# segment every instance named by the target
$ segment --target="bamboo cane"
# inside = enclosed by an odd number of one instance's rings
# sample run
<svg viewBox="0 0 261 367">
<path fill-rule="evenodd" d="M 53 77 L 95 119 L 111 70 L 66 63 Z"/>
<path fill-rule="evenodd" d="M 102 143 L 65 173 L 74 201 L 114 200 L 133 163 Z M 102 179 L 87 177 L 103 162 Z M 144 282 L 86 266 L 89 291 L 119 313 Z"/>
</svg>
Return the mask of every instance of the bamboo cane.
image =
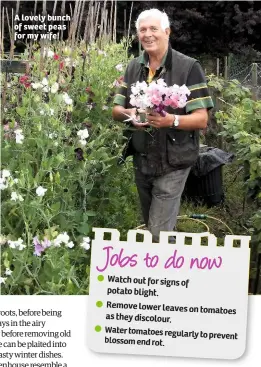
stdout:
<svg viewBox="0 0 261 367">
<path fill-rule="evenodd" d="M 65 14 L 65 1 L 67 0 L 63 0 L 62 3 L 61 12 L 63 17 Z M 61 42 L 63 39 L 63 26 L 61 32 Z M 62 20 L 62 27 L 63 25 L 64 25 L 64 21 Z"/>
<path fill-rule="evenodd" d="M 132 0 L 130 14 L 129 20 L 128 31 L 127 36 L 127 40 L 129 40 L 130 34 L 131 24 L 132 16 L 133 6 L 133 2 Z"/>
<path fill-rule="evenodd" d="M 99 14 L 101 11 L 100 3 L 99 2 L 96 10 L 95 8 L 96 12 L 96 18 L 95 25 L 93 33 L 93 42 L 95 41 L 97 29 L 98 24 Z"/>
<path fill-rule="evenodd" d="M 2 37 L 3 33 L 2 29 L 3 28 L 3 20 L 2 23 L 2 28 L 0 26 L 0 52 L 1 58 L 3 58 L 4 48 L 3 41 Z M 0 6 L 0 19 L 2 19 L 2 9 Z"/>
<path fill-rule="evenodd" d="M 113 38 L 113 42 L 116 42 L 116 31 L 117 15 L 117 0 L 115 0 L 115 4 L 114 19 L 114 27 Z"/>
<path fill-rule="evenodd" d="M 81 30 L 83 18 L 83 16 L 85 8 L 85 1 L 82 1 L 82 5 L 80 11 L 80 18 L 78 26 L 77 35 L 76 37 L 77 41 L 81 39 L 80 34 L 81 36 Z"/>
<path fill-rule="evenodd" d="M 90 6 L 91 2 L 90 1 L 88 11 L 86 19 L 85 27 L 84 31 L 84 35 L 83 38 L 85 43 L 87 44 L 87 33 L 89 24 L 90 12 Z"/>
</svg>

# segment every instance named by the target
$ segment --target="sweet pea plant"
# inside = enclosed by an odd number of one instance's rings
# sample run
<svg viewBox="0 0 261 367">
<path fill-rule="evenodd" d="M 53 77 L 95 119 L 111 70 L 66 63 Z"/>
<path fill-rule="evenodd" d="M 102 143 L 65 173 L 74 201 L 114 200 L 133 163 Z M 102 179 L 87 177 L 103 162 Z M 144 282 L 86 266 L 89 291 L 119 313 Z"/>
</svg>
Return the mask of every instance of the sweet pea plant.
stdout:
<svg viewBox="0 0 261 367">
<path fill-rule="evenodd" d="M 163 79 L 159 79 L 148 84 L 144 81 L 142 82 L 138 82 L 131 86 L 130 104 L 135 107 L 142 110 L 149 108 L 163 116 L 166 114 L 165 109 L 166 107 L 179 108 L 184 108 L 187 102 L 187 98 L 190 94 L 189 89 L 185 85 L 181 86 L 175 85 L 168 87 Z"/>
<path fill-rule="evenodd" d="M 2 109 L 2 164 L 0 182 L 2 201 L 2 229 L 0 241 L 1 257 L 1 266 L 0 281 L 2 294 L 88 294 L 91 233 L 92 226 L 110 225 L 106 218 L 101 218 L 107 198 L 107 184 L 119 169 L 116 164 L 121 148 L 121 127 L 113 122 L 111 118 L 112 97 L 115 92 L 117 80 L 121 77 L 123 68 L 127 64 L 125 44 L 109 44 L 102 48 L 95 44 L 87 46 L 81 43 L 73 48 L 62 42 L 46 46 L 43 52 L 34 45 L 33 58 L 30 62 L 30 73 L 23 75 L 2 75 L 1 83 L 5 90 L 6 99 Z M 27 49 L 21 58 L 28 61 Z"/>
</svg>

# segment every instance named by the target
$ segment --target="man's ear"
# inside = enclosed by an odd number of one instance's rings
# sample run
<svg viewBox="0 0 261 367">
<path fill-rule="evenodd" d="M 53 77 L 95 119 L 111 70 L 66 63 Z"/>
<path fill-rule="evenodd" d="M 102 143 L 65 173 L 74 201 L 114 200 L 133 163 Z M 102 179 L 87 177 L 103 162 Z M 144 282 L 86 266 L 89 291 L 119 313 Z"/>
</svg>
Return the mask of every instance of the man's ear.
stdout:
<svg viewBox="0 0 261 367">
<path fill-rule="evenodd" d="M 166 34 L 169 39 L 169 37 L 171 32 L 170 28 L 166 28 L 165 31 Z"/>
<path fill-rule="evenodd" d="M 168 36 L 170 35 L 171 31 L 171 29 L 170 28 L 166 28 L 165 31 Z"/>
</svg>

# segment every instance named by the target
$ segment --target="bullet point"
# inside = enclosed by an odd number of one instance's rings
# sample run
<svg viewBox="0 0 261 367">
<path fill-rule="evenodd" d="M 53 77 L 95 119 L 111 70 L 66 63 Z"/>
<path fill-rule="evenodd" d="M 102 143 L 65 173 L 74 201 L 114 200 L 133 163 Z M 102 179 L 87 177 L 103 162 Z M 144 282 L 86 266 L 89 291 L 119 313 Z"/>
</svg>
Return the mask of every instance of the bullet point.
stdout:
<svg viewBox="0 0 261 367">
<path fill-rule="evenodd" d="M 97 277 L 98 281 L 103 281 L 104 280 L 104 276 L 102 275 L 100 275 Z"/>
<path fill-rule="evenodd" d="M 97 325 L 95 328 L 96 333 L 97 332 L 100 332 L 102 328 L 100 327 L 102 326 Z"/>
<path fill-rule="evenodd" d="M 103 306 L 103 302 L 101 301 L 97 301 L 96 304 L 97 307 L 102 307 Z"/>
</svg>

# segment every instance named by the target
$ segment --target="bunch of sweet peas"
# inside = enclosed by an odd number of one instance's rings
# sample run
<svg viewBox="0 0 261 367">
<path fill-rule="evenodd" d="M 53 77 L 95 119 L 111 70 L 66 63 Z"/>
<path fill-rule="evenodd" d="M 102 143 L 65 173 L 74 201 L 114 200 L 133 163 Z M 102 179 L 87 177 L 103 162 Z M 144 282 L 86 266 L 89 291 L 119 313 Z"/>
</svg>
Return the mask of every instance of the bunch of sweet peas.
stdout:
<svg viewBox="0 0 261 367">
<path fill-rule="evenodd" d="M 163 79 L 158 79 L 157 81 L 153 81 L 148 85 L 145 81 L 136 83 L 131 86 L 130 104 L 135 107 L 141 110 L 151 109 L 155 112 L 160 113 L 163 117 L 166 114 L 165 107 L 169 106 L 173 108 L 182 108 L 186 106 L 188 96 L 190 95 L 190 91 L 185 85 L 179 86 L 175 84 L 169 88 Z"/>
</svg>

